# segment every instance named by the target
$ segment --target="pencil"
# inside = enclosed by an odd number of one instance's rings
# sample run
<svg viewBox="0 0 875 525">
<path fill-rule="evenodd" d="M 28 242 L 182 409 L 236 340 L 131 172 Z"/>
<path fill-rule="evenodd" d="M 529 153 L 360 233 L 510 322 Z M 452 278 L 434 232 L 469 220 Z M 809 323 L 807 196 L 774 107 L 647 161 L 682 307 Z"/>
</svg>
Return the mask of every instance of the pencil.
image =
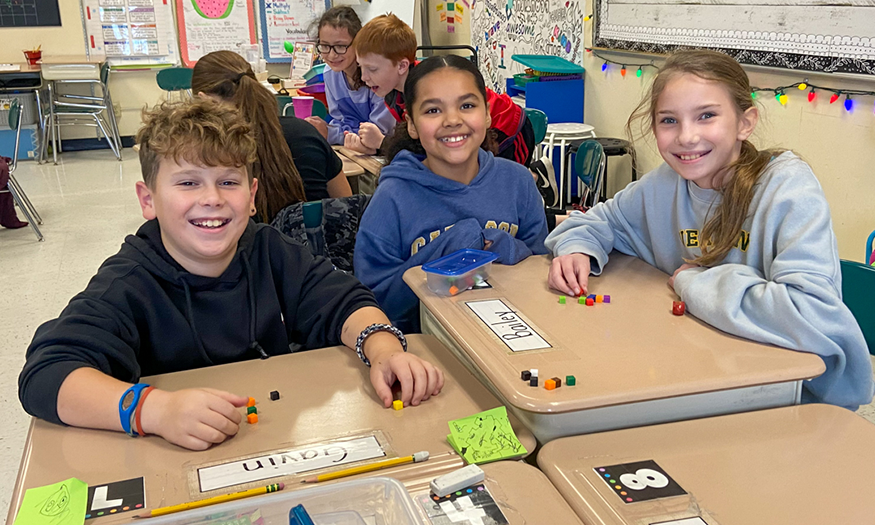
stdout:
<svg viewBox="0 0 875 525">
<path fill-rule="evenodd" d="M 409 456 L 401 457 L 359 466 L 324 474 L 302 480 L 302 483 L 314 483 L 321 482 L 386 468 L 409 463 L 416 463 L 424 461 L 428 459 L 429 455 L 428 451 L 422 451 Z"/>
<path fill-rule="evenodd" d="M 285 486 L 283 483 L 278 483 L 252 489 L 213 497 L 202 500 L 171 506 L 154 509 L 144 514 L 134 515 L 133 518 L 136 519 L 155 517 L 182 511 L 211 505 L 283 490 Z"/>
</svg>

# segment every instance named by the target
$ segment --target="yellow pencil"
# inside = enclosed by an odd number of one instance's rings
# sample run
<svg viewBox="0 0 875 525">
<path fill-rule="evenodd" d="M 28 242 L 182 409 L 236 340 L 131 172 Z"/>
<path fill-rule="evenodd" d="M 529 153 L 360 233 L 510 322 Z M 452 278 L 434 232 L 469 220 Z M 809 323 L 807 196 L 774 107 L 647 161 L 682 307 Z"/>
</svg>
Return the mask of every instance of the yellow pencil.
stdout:
<svg viewBox="0 0 875 525">
<path fill-rule="evenodd" d="M 422 451 L 409 456 L 401 457 L 354 467 L 347 469 L 324 474 L 302 480 L 302 483 L 316 483 L 372 471 L 404 464 L 421 462 L 427 460 L 429 456 L 428 451 Z"/>
<path fill-rule="evenodd" d="M 132 516 L 136 519 L 155 517 L 182 511 L 206 506 L 249 497 L 283 490 L 285 486 L 283 483 L 279 483 L 266 486 L 213 497 L 202 500 L 171 506 L 155 509 L 143 514 Z"/>
</svg>

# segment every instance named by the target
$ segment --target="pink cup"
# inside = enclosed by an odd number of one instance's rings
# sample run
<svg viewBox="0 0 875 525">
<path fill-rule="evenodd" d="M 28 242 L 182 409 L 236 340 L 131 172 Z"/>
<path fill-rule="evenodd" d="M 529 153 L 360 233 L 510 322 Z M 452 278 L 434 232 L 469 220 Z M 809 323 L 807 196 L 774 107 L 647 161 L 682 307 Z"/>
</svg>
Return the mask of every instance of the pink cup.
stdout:
<svg viewBox="0 0 875 525">
<path fill-rule="evenodd" d="M 292 99 L 295 116 L 300 119 L 304 119 L 312 115 L 312 110 L 314 97 L 310 96 L 294 96 Z"/>
</svg>

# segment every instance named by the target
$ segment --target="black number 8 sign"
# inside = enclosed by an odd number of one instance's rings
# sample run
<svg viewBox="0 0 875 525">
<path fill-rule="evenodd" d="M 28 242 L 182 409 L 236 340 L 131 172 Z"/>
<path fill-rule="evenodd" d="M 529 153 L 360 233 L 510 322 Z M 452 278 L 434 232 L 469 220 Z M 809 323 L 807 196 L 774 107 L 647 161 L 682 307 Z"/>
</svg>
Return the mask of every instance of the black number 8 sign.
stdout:
<svg viewBox="0 0 875 525">
<path fill-rule="evenodd" d="M 643 461 L 595 468 L 594 470 L 604 482 L 608 484 L 625 504 L 687 494 L 667 473 L 652 460 Z"/>
</svg>

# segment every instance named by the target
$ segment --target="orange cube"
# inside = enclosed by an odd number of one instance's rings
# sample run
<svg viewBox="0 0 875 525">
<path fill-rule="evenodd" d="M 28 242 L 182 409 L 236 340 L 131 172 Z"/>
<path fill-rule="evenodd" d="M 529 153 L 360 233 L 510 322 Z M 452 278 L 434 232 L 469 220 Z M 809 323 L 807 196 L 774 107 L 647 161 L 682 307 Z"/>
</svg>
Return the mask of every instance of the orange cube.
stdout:
<svg viewBox="0 0 875 525">
<path fill-rule="evenodd" d="M 247 420 L 249 424 L 254 424 L 258 422 L 258 416 L 256 413 L 252 413 L 247 415 Z"/>
<path fill-rule="evenodd" d="M 602 295 L 596 295 L 595 303 L 603 303 L 604 301 L 604 296 Z"/>
<path fill-rule="evenodd" d="M 256 404 L 256 402 L 254 398 L 253 397 L 249 397 L 248 400 L 247 407 L 254 407 Z"/>
<path fill-rule="evenodd" d="M 550 390 L 554 390 L 556 387 L 556 383 L 553 379 L 549 379 L 545 381 L 545 389 Z"/>
</svg>

